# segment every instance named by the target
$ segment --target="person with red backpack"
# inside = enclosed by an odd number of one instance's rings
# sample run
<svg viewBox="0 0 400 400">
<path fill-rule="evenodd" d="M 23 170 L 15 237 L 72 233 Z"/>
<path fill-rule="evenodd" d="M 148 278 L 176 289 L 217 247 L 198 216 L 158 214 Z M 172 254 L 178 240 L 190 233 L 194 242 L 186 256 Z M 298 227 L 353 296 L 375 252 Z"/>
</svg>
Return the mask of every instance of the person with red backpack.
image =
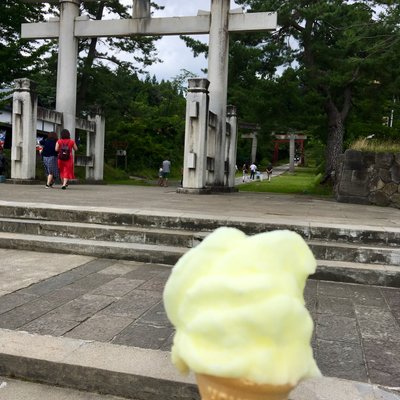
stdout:
<svg viewBox="0 0 400 400">
<path fill-rule="evenodd" d="M 58 153 L 58 164 L 59 174 L 62 181 L 62 185 L 61 189 L 65 190 L 68 186 L 68 179 L 75 179 L 74 170 L 74 159 L 72 150 L 77 151 L 77 146 L 74 140 L 70 139 L 70 132 L 66 129 L 61 130 L 61 138 L 57 141 L 55 149 Z"/>
</svg>

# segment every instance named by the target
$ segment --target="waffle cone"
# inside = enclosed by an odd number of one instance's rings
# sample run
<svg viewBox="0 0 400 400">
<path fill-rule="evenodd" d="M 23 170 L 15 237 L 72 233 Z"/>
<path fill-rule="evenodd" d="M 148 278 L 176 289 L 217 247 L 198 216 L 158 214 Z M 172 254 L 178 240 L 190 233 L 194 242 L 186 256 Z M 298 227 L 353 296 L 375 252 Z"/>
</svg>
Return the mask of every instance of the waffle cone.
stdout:
<svg viewBox="0 0 400 400">
<path fill-rule="evenodd" d="M 279 385 L 257 384 L 247 380 L 241 379 L 236 379 L 219 377 L 202 374 L 196 374 L 196 378 L 202 400 L 288 400 L 289 393 L 295 387 L 291 385 Z"/>
</svg>

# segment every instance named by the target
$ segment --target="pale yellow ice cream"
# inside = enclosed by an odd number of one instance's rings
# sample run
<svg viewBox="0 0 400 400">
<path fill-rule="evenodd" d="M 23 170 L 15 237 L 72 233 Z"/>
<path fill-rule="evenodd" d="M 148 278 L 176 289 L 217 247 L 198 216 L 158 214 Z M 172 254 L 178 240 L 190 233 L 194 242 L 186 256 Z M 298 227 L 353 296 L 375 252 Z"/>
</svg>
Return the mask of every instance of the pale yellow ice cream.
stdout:
<svg viewBox="0 0 400 400">
<path fill-rule="evenodd" d="M 202 243 L 185 254 L 174 267 L 164 290 L 164 303 L 168 317 L 177 329 L 172 350 L 172 361 L 183 372 L 191 370 L 197 373 L 223 377 L 247 379 L 255 383 L 278 385 L 288 384 L 295 385 L 301 379 L 321 375 L 314 360 L 310 343 L 314 323 L 304 305 L 303 292 L 307 277 L 316 270 L 316 262 L 312 253 L 302 238 L 296 233 L 289 231 L 276 231 L 249 236 L 234 228 L 219 228 L 205 239 Z"/>
</svg>

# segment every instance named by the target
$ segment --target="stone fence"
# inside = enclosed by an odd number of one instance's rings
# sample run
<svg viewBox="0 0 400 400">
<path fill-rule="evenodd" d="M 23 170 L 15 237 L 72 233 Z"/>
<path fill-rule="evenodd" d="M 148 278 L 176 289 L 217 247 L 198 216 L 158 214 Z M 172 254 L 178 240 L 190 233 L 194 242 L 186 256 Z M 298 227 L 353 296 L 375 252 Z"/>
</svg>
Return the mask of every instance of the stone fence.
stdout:
<svg viewBox="0 0 400 400">
<path fill-rule="evenodd" d="M 361 204 L 371 204 L 381 206 L 388 206 L 400 208 L 400 153 L 382 153 L 364 152 L 353 150 L 347 150 L 341 157 L 338 164 L 338 174 L 335 189 L 335 194 L 337 201 L 342 202 Z"/>
</svg>

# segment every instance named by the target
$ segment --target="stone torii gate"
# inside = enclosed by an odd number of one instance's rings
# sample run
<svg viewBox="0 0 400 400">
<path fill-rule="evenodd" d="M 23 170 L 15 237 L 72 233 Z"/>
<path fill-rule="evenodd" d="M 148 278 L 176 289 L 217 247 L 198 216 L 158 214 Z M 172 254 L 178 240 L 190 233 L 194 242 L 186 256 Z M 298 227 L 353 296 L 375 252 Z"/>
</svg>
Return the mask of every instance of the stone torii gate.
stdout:
<svg viewBox="0 0 400 400">
<path fill-rule="evenodd" d="M 263 31 L 276 29 L 277 21 L 277 13 L 244 13 L 242 9 L 230 10 L 230 0 L 211 0 L 211 12 L 199 11 L 197 16 L 177 17 L 151 18 L 150 13 L 150 0 L 133 0 L 133 17 L 128 19 L 94 21 L 85 16 L 79 16 L 81 0 L 59 0 L 60 10 L 60 18 L 50 20 L 44 23 L 32 23 L 22 24 L 21 37 L 27 39 L 59 39 L 56 110 L 64 114 L 64 127 L 70 130 L 71 134 L 75 134 L 78 44 L 79 38 L 102 37 L 119 37 L 135 35 L 147 36 L 209 34 L 208 72 L 210 104 L 210 108 L 218 116 L 218 125 L 216 129 L 216 154 L 222 154 L 225 146 L 228 67 L 229 33 L 235 32 Z M 222 156 L 215 159 L 215 185 L 224 186 L 224 167 L 225 161 Z M 24 0 L 31 2 L 55 2 L 55 0 Z"/>
<path fill-rule="evenodd" d="M 251 160 L 249 160 L 253 163 L 256 162 L 256 158 L 258 142 L 258 132 L 260 131 L 260 127 L 258 124 L 252 123 L 242 122 L 238 124 L 240 129 L 248 130 L 252 131 L 249 133 L 245 133 L 240 136 L 245 139 L 250 139 L 252 140 L 251 151 Z"/>
</svg>

